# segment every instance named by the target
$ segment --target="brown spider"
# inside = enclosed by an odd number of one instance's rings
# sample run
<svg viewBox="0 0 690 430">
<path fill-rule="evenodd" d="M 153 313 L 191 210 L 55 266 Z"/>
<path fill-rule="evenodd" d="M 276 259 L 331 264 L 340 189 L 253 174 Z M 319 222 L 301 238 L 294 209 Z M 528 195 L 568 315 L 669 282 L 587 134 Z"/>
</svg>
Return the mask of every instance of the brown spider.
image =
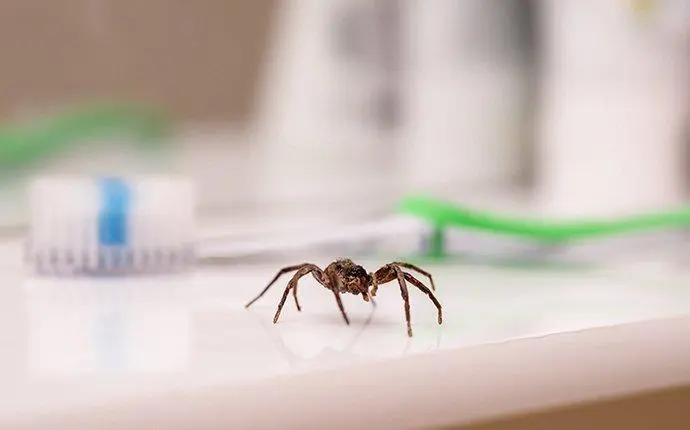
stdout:
<svg viewBox="0 0 690 430">
<path fill-rule="evenodd" d="M 438 310 L 438 323 L 442 324 L 442 307 L 430 289 L 410 274 L 402 271 L 401 267 L 414 270 L 429 278 L 431 289 L 435 291 L 435 286 L 431 274 L 412 264 L 401 262 L 394 262 L 384 265 L 375 272 L 368 273 L 362 266 L 358 265 L 349 259 L 340 259 L 330 263 L 324 271 L 314 264 L 306 263 L 285 267 L 281 269 L 259 295 L 244 306 L 247 308 L 264 295 L 273 284 L 284 274 L 296 271 L 289 282 L 279 303 L 273 322 L 277 323 L 282 309 L 291 289 L 298 312 L 301 308 L 297 296 L 297 284 L 300 278 L 311 273 L 314 278 L 324 287 L 332 291 L 345 322 L 349 325 L 349 320 L 344 308 L 340 295 L 346 293 L 361 295 L 365 301 L 370 301 L 375 305 L 373 299 L 380 285 L 397 280 L 400 287 L 402 297 L 404 301 L 404 307 L 407 325 L 408 336 L 412 337 L 412 331 L 410 317 L 410 307 L 407 281 L 427 294 Z"/>
</svg>

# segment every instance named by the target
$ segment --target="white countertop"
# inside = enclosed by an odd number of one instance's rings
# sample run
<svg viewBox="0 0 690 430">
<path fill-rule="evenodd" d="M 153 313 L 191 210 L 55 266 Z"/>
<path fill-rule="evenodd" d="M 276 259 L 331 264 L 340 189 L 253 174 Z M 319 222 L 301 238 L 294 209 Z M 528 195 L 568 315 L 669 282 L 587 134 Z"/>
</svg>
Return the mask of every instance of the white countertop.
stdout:
<svg viewBox="0 0 690 430">
<path fill-rule="evenodd" d="M 444 309 L 444 325 L 437 326 L 434 306 L 420 291 L 410 290 L 414 338 L 406 336 L 402 299 L 396 285 L 389 284 L 380 288 L 377 309 L 351 295 L 343 299 L 353 324 L 346 327 L 331 294 L 305 276 L 299 291 L 303 311 L 299 314 L 289 298 L 277 325 L 271 322 L 287 276 L 248 311 L 242 306 L 262 289 L 282 264 L 270 263 L 207 269 L 184 276 L 134 279 L 70 280 L 38 279 L 23 275 L 17 245 L 5 246 L 0 301 L 0 428 L 94 428 L 157 428 L 178 428 L 170 420 L 169 392 L 192 396 L 183 402 L 205 410 L 233 398 L 231 392 L 241 389 L 244 398 L 222 406 L 216 424 L 236 405 L 236 419 L 266 384 L 288 384 L 297 397 L 319 386 L 314 379 L 336 368 L 344 380 L 330 388 L 345 404 L 358 396 L 347 392 L 347 371 L 356 380 L 359 375 L 372 383 L 384 373 L 366 374 L 367 369 L 388 369 L 387 378 L 395 376 L 412 384 L 425 372 L 409 363 L 424 362 L 439 372 L 450 363 L 472 362 L 471 375 L 521 372 L 507 367 L 508 357 L 495 348 L 522 348 L 521 359 L 538 353 L 523 343 L 506 341 L 603 326 L 611 326 L 690 314 L 690 289 L 683 277 L 615 274 L 448 266 L 426 266 L 432 271 Z M 687 333 L 690 323 L 682 319 L 662 328 L 634 329 L 635 336 L 611 335 L 610 349 L 618 343 L 645 350 L 641 333 L 659 334 Z M 546 347 L 548 363 L 557 358 L 578 362 L 571 337 L 563 347 Z M 449 359 L 449 354 L 474 354 L 484 344 L 497 344 L 484 363 L 466 358 Z M 379 406 L 360 405 L 372 418 L 392 408 L 393 397 L 379 400 Z M 119 410 L 130 422 L 103 421 L 103 412 Z M 273 394 L 266 405 L 251 403 L 256 410 L 272 410 L 280 401 Z M 283 416 L 307 426 L 298 410 Z M 188 423 L 207 421 L 189 408 Z M 404 398 L 405 390 L 396 390 L 397 402 L 411 402 L 412 394 Z M 664 379 L 637 380 L 641 383 L 678 380 L 680 374 Z M 676 357 L 685 364 L 690 346 Z M 690 378 L 690 369 L 680 365 L 677 370 Z M 368 269 L 385 262 L 362 261 Z M 376 387 L 390 387 L 390 380 L 380 380 Z M 448 379 L 459 375 L 448 366 Z M 643 355 L 632 354 L 629 363 L 634 363 Z M 252 421 L 270 426 L 255 415 Z M 204 397 L 209 389 L 216 397 Z M 605 339 L 601 331 L 594 338 Z M 138 414 L 125 412 L 138 408 Z"/>
</svg>

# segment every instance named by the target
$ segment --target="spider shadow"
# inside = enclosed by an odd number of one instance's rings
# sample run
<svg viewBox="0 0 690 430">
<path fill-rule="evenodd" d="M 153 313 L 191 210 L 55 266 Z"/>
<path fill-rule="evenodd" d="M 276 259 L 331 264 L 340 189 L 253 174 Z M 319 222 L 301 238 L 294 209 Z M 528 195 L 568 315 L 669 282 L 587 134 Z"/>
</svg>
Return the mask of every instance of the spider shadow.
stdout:
<svg viewBox="0 0 690 430">
<path fill-rule="evenodd" d="M 326 358 L 336 357 L 340 361 L 344 361 L 348 358 L 354 359 L 358 359 L 359 355 L 351 353 L 362 335 L 372 321 L 375 313 L 375 307 L 372 308 L 368 316 L 364 319 L 356 318 L 362 322 L 361 326 L 354 336 L 343 348 L 337 349 L 330 346 L 324 347 L 316 356 L 309 358 L 303 356 L 295 352 L 292 348 L 288 347 L 280 333 L 280 329 L 276 330 L 267 323 L 264 318 L 257 314 L 252 314 L 258 321 L 261 326 L 272 340 L 291 367 L 295 367 L 312 362 L 321 361 Z M 337 319 L 340 324 L 345 324 L 340 315 L 337 315 Z M 328 322 L 335 322 L 336 318 L 328 318 Z M 351 325 L 353 321 L 351 318 Z"/>
<path fill-rule="evenodd" d="M 376 307 L 372 306 L 371 310 L 366 318 L 363 319 L 359 318 L 351 319 L 351 323 L 361 321 L 361 325 L 350 341 L 349 341 L 341 348 L 335 348 L 331 346 L 326 346 L 313 357 L 305 357 L 295 351 L 287 345 L 279 329 L 276 330 L 257 314 L 253 314 L 261 326 L 273 341 L 277 348 L 292 368 L 303 366 L 313 362 L 321 362 L 325 360 L 334 358 L 339 362 L 344 362 L 349 359 L 357 361 L 364 358 L 364 356 L 353 352 L 358 343 L 361 339 L 362 334 L 370 327 L 373 322 L 376 311 Z M 427 348 L 426 352 L 436 349 L 440 349 L 442 330 L 438 329 L 436 332 L 436 340 L 435 344 Z M 323 317 L 330 323 L 334 323 L 345 324 L 340 315 L 332 316 L 328 316 L 324 314 Z M 413 338 L 406 337 L 406 343 L 401 355 L 403 356 L 407 355 L 413 342 Z M 398 324 L 388 320 L 385 324 L 398 326 Z"/>
<path fill-rule="evenodd" d="M 363 330 L 369 327 L 381 326 L 398 326 L 401 324 L 397 321 L 393 321 L 390 319 L 375 319 L 374 317 L 377 313 L 377 308 L 374 304 L 367 316 L 360 314 L 356 314 L 348 313 L 348 318 L 350 322 L 350 326 L 357 325 L 361 325 Z M 331 313 L 319 313 L 310 317 L 320 323 L 331 325 L 336 325 L 341 326 L 346 324 L 341 314 L 337 312 Z"/>
</svg>

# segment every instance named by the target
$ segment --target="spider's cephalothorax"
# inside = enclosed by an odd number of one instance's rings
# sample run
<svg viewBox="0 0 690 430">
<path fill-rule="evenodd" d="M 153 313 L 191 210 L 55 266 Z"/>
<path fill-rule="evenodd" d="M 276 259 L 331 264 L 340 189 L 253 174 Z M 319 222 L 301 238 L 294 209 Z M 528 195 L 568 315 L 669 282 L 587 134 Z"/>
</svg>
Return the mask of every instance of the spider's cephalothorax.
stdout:
<svg viewBox="0 0 690 430">
<path fill-rule="evenodd" d="M 340 295 L 346 293 L 361 295 L 365 301 L 370 301 L 375 304 L 373 300 L 379 286 L 397 280 L 399 285 L 404 304 L 408 335 L 412 337 L 409 296 L 407 285 L 408 282 L 427 295 L 437 308 L 438 312 L 438 323 L 442 324 L 442 307 L 432 292 L 435 288 L 432 276 L 427 272 L 418 267 L 408 263 L 400 262 L 394 262 L 384 265 L 375 272 L 368 272 L 361 266 L 348 259 L 340 259 L 330 263 L 324 271 L 314 264 L 308 263 L 285 267 L 281 269 L 259 295 L 249 302 L 245 307 L 248 307 L 265 294 L 270 287 L 285 273 L 296 271 L 286 287 L 273 320 L 276 323 L 289 293 L 292 291 L 296 307 L 300 312 L 301 309 L 297 295 L 297 283 L 301 277 L 310 274 L 323 286 L 333 292 L 337 304 L 346 323 L 350 323 L 343 306 Z M 403 271 L 402 268 L 410 269 L 418 272 L 429 278 L 431 290 L 409 273 Z"/>
<path fill-rule="evenodd" d="M 330 287 L 325 285 L 328 289 L 336 288 L 339 293 L 349 293 L 357 295 L 361 294 L 365 301 L 369 301 L 369 288 L 372 282 L 372 277 L 362 266 L 358 265 L 349 259 L 341 259 L 335 261 L 328 265 L 324 271 L 327 278 L 333 281 Z"/>
</svg>

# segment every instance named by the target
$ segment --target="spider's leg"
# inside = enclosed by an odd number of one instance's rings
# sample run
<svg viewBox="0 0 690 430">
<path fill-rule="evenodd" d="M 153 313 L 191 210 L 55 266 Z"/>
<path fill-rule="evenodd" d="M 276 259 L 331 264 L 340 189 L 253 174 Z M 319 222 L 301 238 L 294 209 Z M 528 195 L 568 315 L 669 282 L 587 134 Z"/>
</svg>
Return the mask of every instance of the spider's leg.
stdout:
<svg viewBox="0 0 690 430">
<path fill-rule="evenodd" d="M 273 279 L 269 283 L 255 298 L 245 305 L 245 308 L 248 308 L 250 306 L 265 294 L 272 285 L 283 275 L 309 265 L 309 263 L 305 263 L 297 265 L 284 267 L 285 268 L 280 269 Z"/>
<path fill-rule="evenodd" d="M 416 271 L 421 274 L 425 276 L 429 279 L 432 291 L 436 291 L 435 286 L 432 275 L 428 272 L 422 269 L 415 265 L 409 263 L 403 262 L 394 262 L 390 264 Z"/>
<path fill-rule="evenodd" d="M 410 274 L 403 272 L 405 280 L 409 282 L 419 289 L 427 295 L 437 308 L 438 312 L 438 324 L 442 324 L 442 309 L 441 305 L 428 287 L 427 287 L 420 281 Z"/>
<path fill-rule="evenodd" d="M 291 289 L 295 289 L 300 278 L 301 278 L 309 273 L 316 271 L 321 272 L 317 265 L 310 264 L 305 264 L 296 272 L 288 283 L 286 287 L 273 320 L 274 323 L 277 323 L 279 317 L 285 302 L 289 293 Z"/>
<path fill-rule="evenodd" d="M 295 286 L 292 291 L 293 291 L 294 302 L 297 309 L 297 311 L 301 312 L 301 306 L 300 306 L 297 294 L 297 286 Z"/>
<path fill-rule="evenodd" d="M 370 296 L 372 301 L 373 301 L 373 297 L 376 296 L 379 284 L 378 279 L 376 275 L 376 273 L 369 273 L 370 278 L 371 276 L 372 282 L 372 287 L 370 292 L 369 295 Z"/>
<path fill-rule="evenodd" d="M 336 289 L 334 289 L 332 290 L 335 296 L 336 301 L 343 317 L 347 325 L 351 324 L 344 308 L 340 294 Z"/>
<path fill-rule="evenodd" d="M 372 279 L 372 285 L 371 296 L 376 296 L 379 286 L 386 283 L 391 282 L 397 279 L 397 274 L 396 267 L 390 263 L 379 268 L 377 271 L 370 275 Z"/>
<path fill-rule="evenodd" d="M 372 304 L 373 308 L 376 308 L 377 307 L 377 303 L 376 302 L 373 298 L 374 297 L 369 296 L 369 299 L 366 301 L 368 301 Z"/>
<path fill-rule="evenodd" d="M 311 272 L 311 273 L 316 281 L 323 286 L 326 287 L 326 285 L 323 280 L 322 278 L 324 273 L 320 270 L 315 270 Z M 301 307 L 298 298 L 297 293 L 298 287 L 296 284 L 293 290 L 293 296 L 296 307 L 298 311 L 301 311 Z"/>
<path fill-rule="evenodd" d="M 400 288 L 402 297 L 404 301 L 404 306 L 407 328 L 408 336 L 412 338 L 412 333 L 410 311 L 409 293 L 406 284 L 404 274 L 399 267 L 393 266 Z"/>
<path fill-rule="evenodd" d="M 371 281 L 366 287 L 362 293 L 364 297 L 365 301 L 370 302 L 374 308 L 378 307 L 374 299 L 374 295 L 375 297 L 378 287 L 378 280 L 374 272 L 369 272 L 368 274 Z M 368 289 L 371 287 L 371 290 Z"/>
</svg>

